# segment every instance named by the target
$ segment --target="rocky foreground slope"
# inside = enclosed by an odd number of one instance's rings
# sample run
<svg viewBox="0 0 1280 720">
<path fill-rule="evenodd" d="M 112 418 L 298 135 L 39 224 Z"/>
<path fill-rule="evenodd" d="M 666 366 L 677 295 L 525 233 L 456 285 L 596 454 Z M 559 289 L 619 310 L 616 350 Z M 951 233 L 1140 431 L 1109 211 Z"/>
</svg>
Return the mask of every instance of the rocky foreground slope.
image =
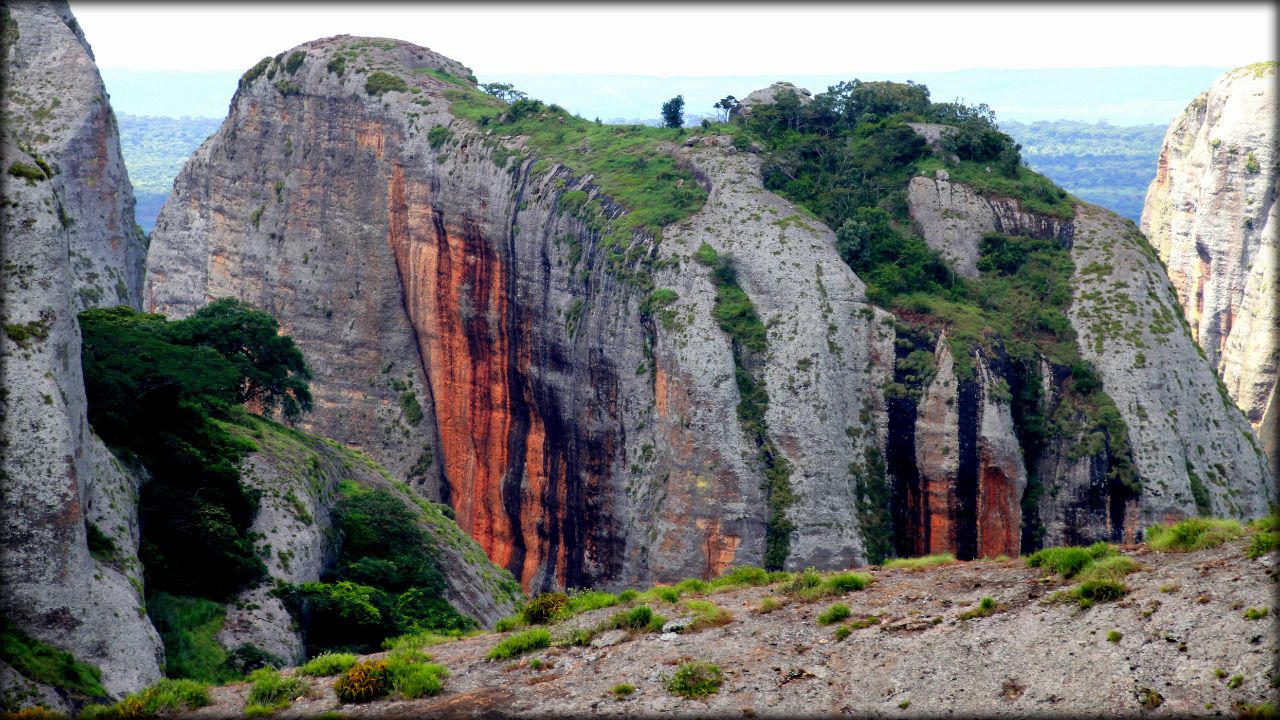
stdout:
<svg viewBox="0 0 1280 720">
<path fill-rule="evenodd" d="M 1069 320 L 1117 410 L 1103 425 L 1068 392 L 1073 368 L 1041 358 L 1034 368 L 1015 367 L 999 348 L 955 357 L 946 334 L 906 338 L 892 315 L 867 302 L 864 284 L 840 257 L 831 228 L 762 186 L 760 149 L 712 132 L 656 142 L 636 128 L 591 129 L 553 106 L 539 106 L 519 134 L 505 104 L 481 93 L 460 63 L 401 41 L 342 36 L 313 41 L 259 63 L 244 75 L 225 125 L 190 159 L 156 224 L 145 291 L 147 308 L 183 317 L 215 296 L 233 295 L 273 313 L 314 362 L 317 409 L 306 427 L 362 448 L 429 498 L 451 504 L 463 529 L 529 589 L 632 584 L 716 572 L 734 563 L 839 567 L 891 553 L 949 551 L 965 557 L 1011 554 L 1046 543 L 1136 539 L 1151 522 L 1200 513 L 1258 516 L 1275 496 L 1244 417 L 1222 398 L 1175 311 L 1159 266 L 1134 229 L 1090 205 L 1053 217 L 938 176 L 913 179 L 907 195 L 919 232 L 948 257 L 973 259 L 985 233 L 998 231 L 1050 238 L 1072 251 L 1075 302 Z M 707 196 L 700 209 L 666 218 L 659 234 L 636 220 L 635 187 L 567 167 L 601 155 L 628 162 L 648 196 L 688 201 L 695 182 Z M 1041 450 L 1024 447 L 1015 411 L 1053 418 L 1055 437 Z M 761 338 L 718 314 L 731 306 L 759 319 Z M 1042 386 L 1033 410 L 1012 408 L 1009 393 L 1029 385 Z M 644 169 L 675 161 L 674 170 L 650 178 Z M 564 153 L 538 153 L 549 137 Z"/>
<path fill-rule="evenodd" d="M 1157 176 L 1149 188 L 1142 218 L 1142 228 L 1168 268 L 1168 275 L 1190 322 L 1192 334 L 1222 377 L 1228 393 L 1246 414 L 1268 452 L 1273 472 L 1280 472 L 1275 386 L 1280 362 L 1280 273 L 1276 198 L 1280 192 L 1276 124 L 1276 62 L 1266 62 L 1236 69 L 1219 78 L 1171 123 L 1160 152 Z"/>
<path fill-rule="evenodd" d="M 1141 568 L 1127 576 L 1128 596 L 1088 608 L 1049 600 L 1066 583 L 1018 560 L 967 562 L 923 571 L 877 569 L 868 589 L 808 601 L 786 593 L 783 585 L 718 591 L 701 596 L 731 614 L 704 629 L 663 632 L 605 631 L 585 646 L 554 647 L 573 627 L 591 628 L 620 609 L 594 610 L 550 627 L 553 646 L 507 660 L 485 661 L 487 652 L 510 633 L 481 635 L 425 649 L 451 672 L 440 695 L 415 700 L 379 699 L 367 704 L 340 703 L 333 692 L 334 678 L 302 677 L 307 688 L 279 717 L 305 717 L 338 710 L 344 717 L 661 715 L 665 714 L 802 717 L 842 715 L 908 717 L 957 713 L 963 716 L 1218 716 L 1277 699 L 1277 628 L 1274 615 L 1274 554 L 1250 561 L 1238 541 L 1199 553 L 1161 553 L 1139 545 L 1123 549 Z M 679 664 L 691 660 L 716 662 L 724 680 L 716 693 L 700 699 L 681 698 L 666 687 Z M 212 705 L 183 716 L 224 717 L 244 710 L 248 684 L 212 689 Z M 671 622 L 691 617 L 688 592 L 677 603 L 649 602 Z M 837 601 L 851 608 L 851 620 L 822 626 L 816 618 Z M 963 618 L 986 596 L 996 602 L 991 615 Z M 1246 619 L 1246 611 L 1266 607 L 1271 612 L 1261 620 Z M 632 694 L 615 695 L 613 688 L 623 683 L 635 686 Z M 854 628 L 842 641 L 834 633 L 841 623 Z M 771 601 L 779 608 L 760 612 Z"/>
</svg>

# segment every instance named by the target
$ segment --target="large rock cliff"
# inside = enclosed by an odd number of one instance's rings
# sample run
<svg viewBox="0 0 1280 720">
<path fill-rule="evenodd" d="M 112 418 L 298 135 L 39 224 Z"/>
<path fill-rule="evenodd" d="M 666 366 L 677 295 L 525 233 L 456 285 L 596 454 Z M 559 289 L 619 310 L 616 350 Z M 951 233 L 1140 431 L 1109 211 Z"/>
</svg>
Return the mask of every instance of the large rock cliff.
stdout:
<svg viewBox="0 0 1280 720">
<path fill-rule="evenodd" d="M 142 474 L 119 463 L 88 427 L 76 311 L 94 303 L 139 302 L 142 242 L 133 234 L 132 199 L 105 95 L 90 53 L 65 3 L 20 4 L 3 9 L 5 79 L 3 165 L 3 336 L 0 341 L 3 362 L 2 431 L 3 528 L 0 532 L 1 607 L 6 618 L 28 635 L 100 667 L 104 688 L 115 696 L 158 679 L 163 658 L 158 636 L 145 614 L 137 555 L 138 531 L 135 500 Z M 89 532 L 110 540 L 111 552 L 90 553 Z"/>
<path fill-rule="evenodd" d="M 1149 188 L 1140 226 L 1168 268 L 1168 276 L 1189 321 L 1192 334 L 1222 378 L 1228 393 L 1245 413 L 1269 453 L 1273 474 L 1280 465 L 1275 406 L 1275 389 L 1280 357 L 1280 265 L 1277 261 L 1279 225 L 1276 206 L 1279 184 L 1276 121 L 1276 62 L 1268 62 L 1236 69 L 1220 77 L 1170 124 L 1160 153 L 1156 177 Z"/>
<path fill-rule="evenodd" d="M 962 557 L 1009 555 L 1045 542 L 1135 539 L 1142 526 L 1167 515 L 1195 515 L 1191 477 L 1222 480 L 1209 501 L 1217 514 L 1258 514 L 1268 498 L 1258 453 L 1241 438 L 1239 412 L 1199 401 L 1211 372 L 1188 342 L 1123 336 L 1129 364 L 1141 346 L 1152 374 L 1135 375 L 1098 353 L 1090 354 L 1119 407 L 1114 438 L 1078 420 L 1064 393 L 1071 369 L 1045 361 L 1016 373 L 999 346 L 956 358 L 945 334 L 921 332 L 868 303 L 864 285 L 837 253 L 834 233 L 815 217 L 762 187 L 756 147 L 713 132 L 626 151 L 633 168 L 670 157 L 689 175 L 665 183 L 697 182 L 708 194 L 701 208 L 655 232 L 625 230 L 630 212 L 602 177 L 570 170 L 567 156 L 539 155 L 534 137 L 511 134 L 460 64 L 408 43 L 338 36 L 305 44 L 259 64 L 245 74 L 226 123 L 188 162 L 157 222 L 145 291 L 148 309 L 184 316 L 211 298 L 232 295 L 273 312 L 314 362 L 316 409 L 306 427 L 338 438 L 413 479 L 416 492 L 454 507 L 460 526 L 528 588 L 628 585 L 722 572 L 729 564 L 842 567 L 893 553 L 953 552 Z M 922 236 L 976 263 L 983 234 L 1000 231 L 1053 240 L 1071 251 L 1076 268 L 1074 330 L 1091 343 L 1103 320 L 1092 295 L 1095 240 L 1118 230 L 1090 207 L 1065 220 L 1031 212 L 1010 198 L 984 197 L 944 178 L 915 178 L 907 196 Z M 1025 446 L 1014 392 L 1036 399 L 1036 411 L 1061 423 L 1061 433 L 1033 452 Z M 1151 256 L 1125 250 L 1113 260 L 1144 299 L 1155 264 Z M 555 109 L 541 106 L 539 132 L 583 132 Z M 1152 419 L 1176 416 L 1198 423 L 1187 447 Z M 1190 385 L 1161 388 L 1139 408 L 1136 387 L 1176 375 Z M 1116 478 L 1135 465 L 1142 492 Z M 585 133 L 566 152 L 596 153 Z"/>
</svg>

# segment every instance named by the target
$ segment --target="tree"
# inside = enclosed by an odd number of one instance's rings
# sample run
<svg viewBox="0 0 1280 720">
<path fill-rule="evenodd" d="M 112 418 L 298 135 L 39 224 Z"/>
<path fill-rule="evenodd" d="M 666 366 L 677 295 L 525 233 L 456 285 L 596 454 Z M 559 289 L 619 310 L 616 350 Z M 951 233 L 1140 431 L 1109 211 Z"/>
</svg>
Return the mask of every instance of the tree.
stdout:
<svg viewBox="0 0 1280 720">
<path fill-rule="evenodd" d="M 684 99 L 682 95 L 678 95 L 662 105 L 663 126 L 669 128 L 678 128 L 682 127 L 684 119 L 683 108 L 684 110 Z"/>
<path fill-rule="evenodd" d="M 222 298 L 203 307 L 187 319 L 170 323 L 165 329 L 170 340 L 181 345 L 213 348 L 239 371 L 241 378 L 238 388 L 236 402 L 258 402 L 265 413 L 281 407 L 285 416 L 292 418 L 311 409 L 312 400 L 308 383 L 312 376 L 303 356 L 291 337 L 281 334 L 277 321 L 269 314 L 255 310 L 235 298 Z"/>
<path fill-rule="evenodd" d="M 720 117 L 721 121 L 727 121 L 733 111 L 741 105 L 734 95 L 728 95 L 713 105 L 714 108 L 720 111 Z"/>
<path fill-rule="evenodd" d="M 515 89 L 513 84 L 507 83 L 499 83 L 495 82 L 482 84 L 480 88 L 485 92 L 509 103 L 526 98 L 527 94 L 521 91 Z"/>
</svg>

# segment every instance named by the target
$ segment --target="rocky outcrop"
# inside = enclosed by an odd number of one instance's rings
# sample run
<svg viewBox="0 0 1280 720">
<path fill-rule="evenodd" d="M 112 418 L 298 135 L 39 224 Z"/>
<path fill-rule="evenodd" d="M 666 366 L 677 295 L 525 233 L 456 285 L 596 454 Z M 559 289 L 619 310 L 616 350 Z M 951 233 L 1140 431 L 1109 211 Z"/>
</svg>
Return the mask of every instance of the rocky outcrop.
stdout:
<svg viewBox="0 0 1280 720">
<path fill-rule="evenodd" d="M 0 338 L 4 394 L 0 398 L 3 528 L 0 532 L 0 564 L 5 580 L 0 600 L 4 615 L 24 632 L 101 668 L 103 685 L 113 696 L 137 689 L 159 677 L 163 654 L 158 636 L 145 614 L 136 554 L 138 534 L 135 499 L 141 476 L 120 464 L 93 434 L 87 423 L 76 310 L 93 303 L 94 282 L 119 280 L 122 291 L 102 296 L 103 302 L 136 302 L 141 270 L 131 223 L 131 196 L 110 122 L 111 113 L 89 51 L 64 3 L 10 5 L 3 15 L 6 80 L 4 138 L 0 166 L 4 168 L 3 258 L 4 336 Z M 88 539 L 91 530 L 99 539 L 91 556 Z"/>
<path fill-rule="evenodd" d="M 1140 525 L 1196 514 L 1196 485 L 1205 488 L 1210 515 L 1232 517 L 1254 517 L 1264 514 L 1277 495 L 1259 447 L 1245 419 L 1222 388 L 1211 367 L 1196 346 L 1177 307 L 1177 298 L 1153 251 L 1135 225 L 1096 206 L 1081 204 L 1077 209 L 1071 254 L 1075 269 L 1071 318 L 1082 354 L 1098 368 L 1105 389 L 1128 426 L 1134 462 L 1142 477 Z"/>
<path fill-rule="evenodd" d="M 950 182 L 945 171 L 940 170 L 935 179 L 919 176 L 910 179 L 907 198 L 910 216 L 928 245 L 941 253 L 955 272 L 967 278 L 978 278 L 977 262 L 983 233 L 996 232 L 1006 235 L 1058 240 L 1065 246 L 1069 244 L 1073 229 L 1070 221 L 1025 210 L 1017 199 L 1003 197 L 986 197 L 978 194 L 965 185 Z"/>
<path fill-rule="evenodd" d="M 814 101 L 811 91 L 797 86 L 790 82 L 778 81 L 767 87 L 754 91 L 741 100 L 738 106 L 730 110 L 730 119 L 745 118 L 750 117 L 754 107 L 776 103 L 776 97 L 781 93 L 794 95 L 800 105 L 806 105 Z"/>
<path fill-rule="evenodd" d="M 261 493 L 259 507 L 251 528 L 265 543 L 263 554 L 270 579 L 265 584 L 243 591 L 228 605 L 225 623 L 216 638 L 229 652 L 250 644 L 290 663 L 301 663 L 305 659 L 302 635 L 281 600 L 270 592 L 277 581 L 295 584 L 320 581 L 324 571 L 332 567 L 339 540 L 331 518 L 342 480 L 364 487 L 382 489 L 400 496 L 415 512 L 434 543 L 433 552 L 446 583 L 445 598 L 455 609 L 487 626 L 515 611 L 521 592 L 509 573 L 492 565 L 475 542 L 446 517 L 441 506 L 411 495 L 390 480 L 385 470 L 364 455 L 329 441 L 252 417 L 247 427 L 228 425 L 229 429 L 257 446 L 242 462 L 243 483 Z"/>
<path fill-rule="evenodd" d="M 49 182 L 64 205 L 58 217 L 70 240 L 70 269 L 78 309 L 126 304 L 139 309 L 147 241 L 134 219 L 135 201 L 122 158 L 116 121 L 90 47 L 65 1 L 9 4 L 5 32 L 13 32 L 18 40 L 6 47 L 3 124 L 19 147 L 44 159 L 53 174 Z"/>
<path fill-rule="evenodd" d="M 528 588 L 616 584 L 714 573 L 733 563 L 762 563 L 769 523 L 758 440 L 738 427 L 735 361 L 730 340 L 710 316 L 716 293 L 708 273 L 690 259 L 703 241 L 730 257 L 769 334 L 769 352 L 750 372 L 767 387 L 770 461 L 790 466 L 789 567 L 863 562 L 857 520 L 849 515 L 848 452 L 863 453 L 870 442 L 872 391 L 865 331 L 877 314 L 864 303 L 861 284 L 837 256 L 831 231 L 760 187 L 756 160 L 723 142 L 669 150 L 703 179 L 716 201 L 667 233 L 656 251 L 642 233 L 630 239 L 655 268 L 653 283 L 679 297 L 657 317 L 640 312 L 649 292 L 614 270 L 601 232 L 559 203 L 568 191 L 603 200 L 615 219 L 622 212 L 588 179 L 528 155 L 506 164 L 519 139 L 495 137 L 449 112 L 450 94 L 463 91 L 434 70 L 464 77 L 466 68 L 421 48 L 398 42 L 340 37 L 304 44 L 295 74 L 272 62 L 242 85 L 225 126 L 188 162 L 157 222 L 146 289 L 148 308 L 181 316 L 215 296 L 234 295 L 273 313 L 314 362 L 316 410 L 307 427 L 360 447 L 395 473 L 430 463 L 416 486 L 425 496 L 451 504 L 463 529 Z M 362 53 L 407 78 L 409 91 L 369 96 L 362 74 L 329 70 L 337 53 Z M 421 406 L 414 425 L 403 412 L 406 392 Z"/>
<path fill-rule="evenodd" d="M 936 371 L 915 408 L 914 441 L 914 469 L 898 478 L 904 520 L 899 529 L 902 552 L 913 554 L 950 553 L 962 558 L 1013 556 L 1020 554 L 1022 518 L 1021 501 L 1027 485 L 1027 473 L 1010 412 L 1007 386 L 980 356 L 975 357 L 978 370 L 975 379 L 959 379 L 946 332 L 942 332 L 934 352 Z"/>
<path fill-rule="evenodd" d="M 1272 472 L 1280 465 L 1276 438 L 1280 428 L 1274 421 L 1275 389 L 1280 360 L 1280 277 L 1276 196 L 1280 193 L 1276 123 L 1276 62 L 1268 62 L 1236 69 L 1219 78 L 1171 123 L 1160 153 L 1156 177 L 1149 188 L 1140 226 L 1167 267 L 1168 276 L 1187 317 L 1192 334 L 1222 378 L 1231 397 L 1245 413 L 1270 456 Z"/>
</svg>

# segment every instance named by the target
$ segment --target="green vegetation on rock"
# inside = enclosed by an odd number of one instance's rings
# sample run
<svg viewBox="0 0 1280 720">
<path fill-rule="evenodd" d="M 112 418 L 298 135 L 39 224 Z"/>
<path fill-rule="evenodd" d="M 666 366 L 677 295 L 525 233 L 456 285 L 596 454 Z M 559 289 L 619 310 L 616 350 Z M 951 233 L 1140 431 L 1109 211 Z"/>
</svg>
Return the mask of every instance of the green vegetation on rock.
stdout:
<svg viewBox="0 0 1280 720">
<path fill-rule="evenodd" d="M 30 637 L 16 627 L 6 618 L 0 617 L 0 661 L 10 666 L 25 678 L 66 692 L 72 696 L 84 699 L 93 698 L 104 698 L 108 695 L 101 684 L 101 675 L 97 666 L 76 660 L 73 655 Z"/>
</svg>

